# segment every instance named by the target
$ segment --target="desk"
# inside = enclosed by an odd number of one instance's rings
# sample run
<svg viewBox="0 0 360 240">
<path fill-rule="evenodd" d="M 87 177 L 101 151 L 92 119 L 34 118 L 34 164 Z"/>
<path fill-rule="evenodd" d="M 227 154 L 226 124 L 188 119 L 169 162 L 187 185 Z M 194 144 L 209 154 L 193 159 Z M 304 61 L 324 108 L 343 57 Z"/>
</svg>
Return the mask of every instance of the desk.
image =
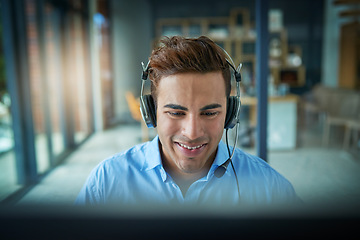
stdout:
<svg viewBox="0 0 360 240">
<path fill-rule="evenodd" d="M 300 98 L 296 95 L 287 95 L 285 96 L 275 96 L 269 97 L 268 106 L 268 148 L 272 150 L 279 149 L 292 149 L 296 147 L 297 131 L 297 105 Z M 257 110 L 256 112 L 257 101 L 256 97 L 243 96 L 241 99 L 242 106 L 249 106 L 249 118 L 251 126 L 256 126 L 256 118 Z"/>
</svg>

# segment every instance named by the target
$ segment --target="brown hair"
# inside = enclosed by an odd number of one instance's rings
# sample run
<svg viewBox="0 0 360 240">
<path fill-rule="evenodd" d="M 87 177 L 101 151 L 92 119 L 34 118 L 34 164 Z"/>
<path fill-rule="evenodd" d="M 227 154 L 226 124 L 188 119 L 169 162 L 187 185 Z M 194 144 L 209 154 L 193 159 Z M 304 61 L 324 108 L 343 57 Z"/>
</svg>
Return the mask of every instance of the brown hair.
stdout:
<svg viewBox="0 0 360 240">
<path fill-rule="evenodd" d="M 221 71 L 225 82 L 226 90 L 226 96 L 229 97 L 231 88 L 231 79 L 229 66 L 226 60 L 227 57 L 224 51 L 208 37 L 202 36 L 198 38 L 186 38 L 178 36 L 163 38 L 160 42 L 160 47 L 154 50 L 150 58 L 149 71 L 149 77 L 151 81 L 151 94 L 156 102 L 156 89 L 161 78 L 180 73 L 186 73 L 190 72 L 197 73 L 205 73 Z"/>
</svg>

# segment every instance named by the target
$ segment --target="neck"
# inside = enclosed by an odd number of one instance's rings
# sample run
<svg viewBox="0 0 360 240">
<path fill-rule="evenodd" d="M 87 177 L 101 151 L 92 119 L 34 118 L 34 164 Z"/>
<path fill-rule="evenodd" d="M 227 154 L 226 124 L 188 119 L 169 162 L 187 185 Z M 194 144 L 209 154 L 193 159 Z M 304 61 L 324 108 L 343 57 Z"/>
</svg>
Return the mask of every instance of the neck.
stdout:
<svg viewBox="0 0 360 240">
<path fill-rule="evenodd" d="M 185 197 L 185 195 L 191 184 L 205 176 L 207 175 L 208 170 L 209 169 L 194 173 L 185 173 L 180 171 L 176 168 L 171 168 L 167 163 L 167 161 L 163 161 L 163 166 L 167 173 L 171 176 L 174 181 L 179 187 L 182 193 L 183 197 Z"/>
<path fill-rule="evenodd" d="M 190 172 L 186 172 L 181 169 L 175 164 L 173 160 L 166 157 L 164 153 L 160 142 L 159 141 L 159 145 L 161 156 L 163 166 L 166 171 L 173 179 L 180 188 L 184 196 L 191 184 L 205 176 L 206 176 L 214 160 L 216 155 L 217 150 L 212 154 L 204 166 L 200 169 L 196 171 Z"/>
<path fill-rule="evenodd" d="M 165 158 L 162 153 L 162 160 L 163 166 L 166 171 L 173 179 L 179 186 L 181 188 L 183 187 L 187 189 L 192 183 L 200 179 L 205 176 L 208 173 L 210 166 L 202 169 L 199 171 L 189 173 L 182 171 L 178 168 L 176 166 L 172 166 L 171 162 L 165 159 Z"/>
</svg>

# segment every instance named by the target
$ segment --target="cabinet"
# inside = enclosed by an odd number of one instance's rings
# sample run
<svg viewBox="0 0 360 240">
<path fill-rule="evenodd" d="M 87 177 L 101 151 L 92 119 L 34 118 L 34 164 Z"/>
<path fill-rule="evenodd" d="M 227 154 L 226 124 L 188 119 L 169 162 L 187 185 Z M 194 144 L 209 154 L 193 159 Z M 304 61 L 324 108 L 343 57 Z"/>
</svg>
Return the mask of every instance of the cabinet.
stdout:
<svg viewBox="0 0 360 240">
<path fill-rule="evenodd" d="M 267 146 L 269 150 L 287 150 L 296 148 L 297 142 L 297 111 L 299 99 L 298 95 L 289 95 L 285 96 L 269 97 L 268 106 L 268 137 Z M 242 105 L 250 107 L 250 114 L 249 118 L 251 126 L 256 127 L 256 117 L 257 99 L 254 97 L 246 97 L 242 97 Z"/>
<path fill-rule="evenodd" d="M 339 58 L 339 72 L 338 79 L 339 87 L 343 88 L 354 89 L 360 90 L 360 21 L 359 23 L 360 11 L 353 6 L 360 6 L 360 0 L 335 0 L 333 3 L 334 5 L 341 6 L 342 10 L 339 15 L 343 18 L 343 23 L 340 29 L 340 35 Z"/>
<path fill-rule="evenodd" d="M 341 28 L 340 47 L 339 72 L 339 86 L 343 88 L 356 89 L 360 89 L 360 23 L 358 22 L 345 23 Z"/>
</svg>

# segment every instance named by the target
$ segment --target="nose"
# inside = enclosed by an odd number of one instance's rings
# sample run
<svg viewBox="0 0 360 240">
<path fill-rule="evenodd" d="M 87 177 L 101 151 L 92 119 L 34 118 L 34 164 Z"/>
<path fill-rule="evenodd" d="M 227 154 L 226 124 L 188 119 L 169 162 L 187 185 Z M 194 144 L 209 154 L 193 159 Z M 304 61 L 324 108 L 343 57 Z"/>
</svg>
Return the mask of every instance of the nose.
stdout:
<svg viewBox="0 0 360 240">
<path fill-rule="evenodd" d="M 195 140 L 203 136 L 204 133 L 203 124 L 199 116 L 194 116 L 196 115 L 189 114 L 187 118 L 185 119 L 184 120 L 182 127 L 182 134 L 190 140 Z"/>
</svg>

